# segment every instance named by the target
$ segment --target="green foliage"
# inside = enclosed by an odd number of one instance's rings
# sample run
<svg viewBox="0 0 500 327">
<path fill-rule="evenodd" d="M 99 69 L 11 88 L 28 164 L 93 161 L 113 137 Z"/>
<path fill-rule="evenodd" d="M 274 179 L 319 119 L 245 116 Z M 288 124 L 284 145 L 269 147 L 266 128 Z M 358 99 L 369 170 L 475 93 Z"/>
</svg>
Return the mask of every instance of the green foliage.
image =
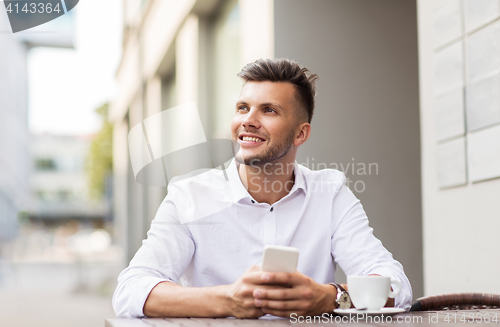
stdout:
<svg viewBox="0 0 500 327">
<path fill-rule="evenodd" d="M 112 153 L 112 145 L 113 125 L 107 120 L 108 112 L 108 105 L 107 103 L 95 110 L 102 118 L 103 123 L 100 131 L 96 134 L 91 143 L 86 163 L 86 171 L 88 180 L 89 194 L 91 198 L 96 200 L 102 198 L 105 191 L 106 178 L 111 174 L 113 162 Z"/>
</svg>

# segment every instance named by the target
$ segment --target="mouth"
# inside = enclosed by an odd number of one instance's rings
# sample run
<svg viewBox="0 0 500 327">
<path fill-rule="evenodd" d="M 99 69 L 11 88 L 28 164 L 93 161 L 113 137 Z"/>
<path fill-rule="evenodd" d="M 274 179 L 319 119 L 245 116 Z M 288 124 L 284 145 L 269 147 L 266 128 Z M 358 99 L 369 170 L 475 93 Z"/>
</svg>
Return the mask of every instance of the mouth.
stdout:
<svg viewBox="0 0 500 327">
<path fill-rule="evenodd" d="M 255 136 L 244 135 L 240 135 L 239 138 L 240 141 L 254 143 L 260 143 L 265 141 L 265 140 L 259 137 Z"/>
</svg>

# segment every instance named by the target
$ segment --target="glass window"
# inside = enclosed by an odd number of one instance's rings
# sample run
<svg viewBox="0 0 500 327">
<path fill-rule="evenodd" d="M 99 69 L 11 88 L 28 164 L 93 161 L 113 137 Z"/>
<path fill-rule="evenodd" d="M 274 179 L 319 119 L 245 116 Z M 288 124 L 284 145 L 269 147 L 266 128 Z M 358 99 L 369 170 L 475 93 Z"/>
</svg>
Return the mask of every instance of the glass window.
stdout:
<svg viewBox="0 0 500 327">
<path fill-rule="evenodd" d="M 51 158 L 39 158 L 35 160 L 35 166 L 36 170 L 43 171 L 52 171 L 57 169 L 55 161 Z"/>
</svg>

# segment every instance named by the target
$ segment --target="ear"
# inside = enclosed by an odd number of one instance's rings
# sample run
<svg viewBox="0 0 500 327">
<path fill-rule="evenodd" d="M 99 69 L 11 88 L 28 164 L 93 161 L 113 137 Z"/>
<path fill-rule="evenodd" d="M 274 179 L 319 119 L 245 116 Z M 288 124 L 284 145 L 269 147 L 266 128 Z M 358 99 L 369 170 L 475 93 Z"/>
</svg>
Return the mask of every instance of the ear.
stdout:
<svg viewBox="0 0 500 327">
<path fill-rule="evenodd" d="M 295 137 L 293 142 L 294 146 L 299 146 L 306 142 L 310 135 L 311 131 L 311 127 L 309 123 L 305 122 L 305 123 L 300 124 L 297 129 L 297 133 Z"/>
</svg>

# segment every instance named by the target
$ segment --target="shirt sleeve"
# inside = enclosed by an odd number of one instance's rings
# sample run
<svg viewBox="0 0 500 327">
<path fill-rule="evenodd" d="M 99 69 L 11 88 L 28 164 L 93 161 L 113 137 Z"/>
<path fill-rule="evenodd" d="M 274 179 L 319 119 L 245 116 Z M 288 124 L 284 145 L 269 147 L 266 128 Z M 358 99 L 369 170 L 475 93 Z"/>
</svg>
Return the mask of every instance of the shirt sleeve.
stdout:
<svg viewBox="0 0 500 327">
<path fill-rule="evenodd" d="M 334 220 L 333 232 L 331 245 L 333 258 L 347 275 L 357 275 L 361 276 L 373 274 L 394 278 L 400 281 L 402 285 L 401 291 L 395 298 L 395 307 L 403 308 L 407 310 L 411 307 L 412 291 L 410 283 L 404 272 L 402 265 L 394 259 L 392 255 L 373 234 L 373 229 L 369 226 L 367 216 L 360 202 L 346 185 L 343 185 L 336 196 L 333 201 L 333 217 L 340 217 Z"/>
<path fill-rule="evenodd" d="M 112 300 L 114 310 L 117 317 L 139 317 L 144 316 L 143 309 L 146 300 L 150 292 L 158 283 L 166 281 L 177 282 L 192 259 L 195 249 L 194 242 L 186 225 L 180 223 L 175 205 L 171 196 L 167 196 L 161 205 L 155 217 L 147 234 L 147 239 L 143 241 L 142 245 L 126 269 L 121 272 L 118 278 L 118 284 Z"/>
</svg>

